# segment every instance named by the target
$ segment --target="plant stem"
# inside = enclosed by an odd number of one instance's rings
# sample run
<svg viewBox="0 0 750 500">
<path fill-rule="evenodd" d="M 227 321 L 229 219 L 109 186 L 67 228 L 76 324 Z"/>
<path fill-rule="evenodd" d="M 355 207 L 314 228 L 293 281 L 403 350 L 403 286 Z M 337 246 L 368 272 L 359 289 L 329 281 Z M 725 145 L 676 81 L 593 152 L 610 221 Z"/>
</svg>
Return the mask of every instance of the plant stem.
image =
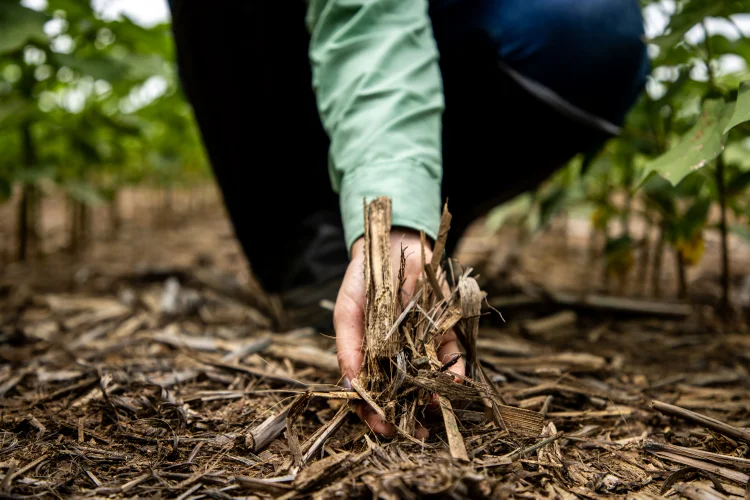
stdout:
<svg viewBox="0 0 750 500">
<path fill-rule="evenodd" d="M 657 299 L 661 294 L 661 272 L 664 250 L 666 240 L 665 235 L 666 231 L 664 222 L 659 229 L 659 237 L 654 256 L 653 272 L 652 279 L 653 294 Z"/>
<path fill-rule="evenodd" d="M 110 234 L 113 236 L 117 234 L 121 226 L 121 217 L 119 207 L 119 191 L 115 191 L 112 196 L 112 199 L 109 206 Z"/>
<path fill-rule="evenodd" d="M 34 228 L 31 223 L 32 207 L 34 200 L 33 186 L 24 182 L 18 213 L 18 226 L 17 230 L 18 244 L 18 260 L 23 262 L 27 260 L 29 256 L 29 243 L 31 232 Z M 21 127 L 22 151 L 22 160 L 24 168 L 28 170 L 32 168 L 35 162 L 35 157 L 33 141 L 31 135 L 30 122 L 26 121 Z"/>
<path fill-rule="evenodd" d="M 730 299 L 730 275 L 728 241 L 727 226 L 725 168 L 723 160 L 723 155 L 719 154 L 716 161 L 716 170 L 715 175 L 720 207 L 720 221 L 719 226 L 721 237 L 721 279 L 722 293 L 720 305 L 720 310 L 724 312 L 729 311 Z M 712 88 L 716 88 L 715 74 L 711 62 L 713 59 L 713 54 L 706 23 L 704 18 L 702 25 L 704 32 L 704 41 L 707 58 L 706 62 L 709 84 Z"/>
<path fill-rule="evenodd" d="M 80 223 L 79 227 L 81 231 L 80 236 L 81 250 L 85 249 L 89 246 L 91 231 L 91 220 L 89 216 L 89 209 L 87 205 L 83 202 L 79 202 L 79 209 Z"/>
<path fill-rule="evenodd" d="M 69 230 L 69 238 L 68 251 L 73 254 L 77 253 L 78 239 L 78 220 L 77 201 L 68 195 L 69 219 L 70 223 Z"/>
<path fill-rule="evenodd" d="M 640 240 L 640 250 L 639 259 L 636 272 L 638 279 L 636 283 L 636 294 L 643 296 L 646 292 L 648 268 L 650 257 L 650 238 L 652 230 L 651 222 L 647 220 L 644 237 Z"/>
<path fill-rule="evenodd" d="M 720 211 L 720 219 L 719 226 L 721 237 L 721 277 L 722 295 L 720 305 L 722 311 L 728 311 L 730 303 L 730 270 L 728 240 L 726 200 L 725 168 L 722 155 L 717 156 L 716 167 L 716 180 L 719 197 Z"/>
<path fill-rule="evenodd" d="M 679 250 L 675 248 L 675 258 L 677 270 L 678 280 L 678 299 L 686 299 L 688 294 L 687 291 L 686 268 L 684 260 Z"/>
<path fill-rule="evenodd" d="M 19 261 L 24 262 L 27 260 L 28 254 L 28 242 L 27 238 L 28 230 L 28 217 L 30 197 L 29 194 L 28 186 L 24 183 L 22 190 L 21 198 L 19 203 L 18 214 L 17 237 L 18 249 L 18 253 L 17 257 Z"/>
<path fill-rule="evenodd" d="M 590 229 L 588 242 L 587 257 L 587 263 L 594 263 L 597 257 L 597 248 L 598 232 L 593 226 Z M 593 283 L 594 279 L 594 266 L 588 265 L 584 267 L 583 283 Z"/>
<path fill-rule="evenodd" d="M 705 62 L 707 69 L 708 81 L 711 88 L 716 88 L 715 76 L 713 68 L 711 63 L 713 59 L 713 55 L 706 23 L 705 19 L 701 22 L 704 32 L 704 44 L 706 51 L 707 56 Z"/>
</svg>

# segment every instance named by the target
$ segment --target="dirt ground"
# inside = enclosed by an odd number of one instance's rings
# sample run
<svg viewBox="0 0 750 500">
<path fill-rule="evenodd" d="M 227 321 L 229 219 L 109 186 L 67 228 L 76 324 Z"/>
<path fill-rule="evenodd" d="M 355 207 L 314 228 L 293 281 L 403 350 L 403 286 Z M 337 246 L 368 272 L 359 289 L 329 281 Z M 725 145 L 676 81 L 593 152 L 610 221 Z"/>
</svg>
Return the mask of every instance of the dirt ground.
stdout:
<svg viewBox="0 0 750 500">
<path fill-rule="evenodd" d="M 376 437 L 350 412 L 341 392 L 332 335 L 307 328 L 274 334 L 271 304 L 254 285 L 220 205 L 208 202 L 167 226 L 128 217 L 116 237 L 102 237 L 83 256 L 52 252 L 29 265 L 7 264 L 0 275 L 0 474 L 0 495 L 16 498 L 42 497 L 261 498 L 349 497 L 406 498 L 652 498 L 662 494 L 685 498 L 747 498 L 750 465 L 750 338 L 742 321 L 725 324 L 706 302 L 715 295 L 717 260 L 715 240 L 708 241 L 708 255 L 701 267 L 690 272 L 693 304 L 671 303 L 673 276 L 664 276 L 665 299 L 608 300 L 598 265 L 587 261 L 585 224 L 568 222 L 566 243 L 559 226 L 515 252 L 509 252 L 509 234 L 487 235 L 475 230 L 465 241 L 459 256 L 465 262 L 480 263 L 489 302 L 505 319 L 485 307 L 478 345 L 479 356 L 504 404 L 529 411 L 544 421 L 537 435 L 492 425 L 475 406 L 453 402 L 469 462 L 452 458 L 442 423 L 432 422 L 431 437 L 422 443 Z M 736 296 L 740 296 L 749 252 L 733 240 Z M 646 295 L 636 285 L 627 285 L 628 296 Z M 315 394 L 302 409 L 298 404 L 305 393 Z"/>
</svg>

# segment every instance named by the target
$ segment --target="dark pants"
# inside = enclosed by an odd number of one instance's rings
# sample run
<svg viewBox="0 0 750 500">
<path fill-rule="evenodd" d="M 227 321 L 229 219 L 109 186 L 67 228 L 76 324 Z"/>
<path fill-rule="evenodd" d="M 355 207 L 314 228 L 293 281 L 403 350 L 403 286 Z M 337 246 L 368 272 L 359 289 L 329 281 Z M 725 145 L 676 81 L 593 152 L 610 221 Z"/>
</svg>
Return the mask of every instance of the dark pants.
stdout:
<svg viewBox="0 0 750 500">
<path fill-rule="evenodd" d="M 470 222 L 493 206 L 539 184 L 575 154 L 596 148 L 610 136 L 642 89 L 648 69 L 640 12 L 637 0 L 431 0 L 430 13 L 440 53 L 445 92 L 443 197 L 448 198 L 454 221 L 450 244 L 451 249 Z M 337 196 L 331 188 L 327 171 L 328 140 L 317 115 L 307 51 L 309 38 L 304 21 L 306 3 L 300 0 L 170 0 L 180 75 L 195 112 L 208 153 L 237 235 L 255 273 L 270 292 L 279 292 L 306 281 L 338 275 L 346 255 L 340 225 Z"/>
</svg>

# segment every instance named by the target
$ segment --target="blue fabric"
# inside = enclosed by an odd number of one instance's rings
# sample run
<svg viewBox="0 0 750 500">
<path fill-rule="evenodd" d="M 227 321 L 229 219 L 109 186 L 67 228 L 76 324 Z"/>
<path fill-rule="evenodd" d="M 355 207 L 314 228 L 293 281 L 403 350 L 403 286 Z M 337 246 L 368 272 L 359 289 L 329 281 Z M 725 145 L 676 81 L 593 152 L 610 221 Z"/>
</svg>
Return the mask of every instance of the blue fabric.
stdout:
<svg viewBox="0 0 750 500">
<path fill-rule="evenodd" d="M 594 114 L 617 124 L 621 123 L 627 111 L 642 90 L 650 70 L 644 39 L 644 27 L 639 3 L 635 0 L 431 0 L 431 13 L 439 46 L 445 47 L 464 38 L 469 34 L 482 33 L 493 47 L 498 58 L 513 69 L 551 89 L 568 101 Z"/>
</svg>

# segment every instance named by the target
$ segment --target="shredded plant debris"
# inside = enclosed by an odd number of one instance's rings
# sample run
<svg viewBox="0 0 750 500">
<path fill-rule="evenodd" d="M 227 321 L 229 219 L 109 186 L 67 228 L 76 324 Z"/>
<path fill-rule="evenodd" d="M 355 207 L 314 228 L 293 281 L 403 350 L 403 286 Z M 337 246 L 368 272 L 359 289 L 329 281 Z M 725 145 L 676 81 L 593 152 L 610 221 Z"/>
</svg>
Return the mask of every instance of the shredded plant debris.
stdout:
<svg viewBox="0 0 750 500">
<path fill-rule="evenodd" d="M 188 269 L 144 270 L 111 278 L 108 293 L 82 288 L 70 294 L 38 293 L 25 287 L 6 287 L 0 300 L 0 407 L 0 488 L 4 497 L 76 497 L 265 498 L 592 498 L 611 495 L 633 498 L 746 498 L 750 471 L 750 336 L 737 334 L 705 334 L 695 330 L 696 315 L 688 311 L 662 318 L 655 303 L 637 318 L 612 319 L 625 308 L 638 309 L 637 302 L 612 303 L 518 290 L 512 294 L 485 298 L 470 269 L 440 262 L 440 245 L 451 219 L 446 211 L 432 261 L 423 261 L 424 277 L 410 297 L 395 286 L 383 236 L 390 229 L 389 202 L 381 198 L 368 207 L 366 361 L 350 392 L 341 387 L 333 339 L 308 328 L 275 334 L 265 298 L 243 294 L 203 269 L 199 279 Z M 432 339 L 452 329 L 465 349 L 466 376 L 457 382 L 450 369 L 460 358 L 438 360 Z M 398 429 L 393 437 L 376 436 L 352 411 L 354 405 L 367 403 Z M 503 323 L 489 305 L 502 307 L 526 293 L 525 313 L 515 308 Z M 430 437 L 422 442 L 413 436 L 417 424 L 430 428 Z"/>
</svg>

